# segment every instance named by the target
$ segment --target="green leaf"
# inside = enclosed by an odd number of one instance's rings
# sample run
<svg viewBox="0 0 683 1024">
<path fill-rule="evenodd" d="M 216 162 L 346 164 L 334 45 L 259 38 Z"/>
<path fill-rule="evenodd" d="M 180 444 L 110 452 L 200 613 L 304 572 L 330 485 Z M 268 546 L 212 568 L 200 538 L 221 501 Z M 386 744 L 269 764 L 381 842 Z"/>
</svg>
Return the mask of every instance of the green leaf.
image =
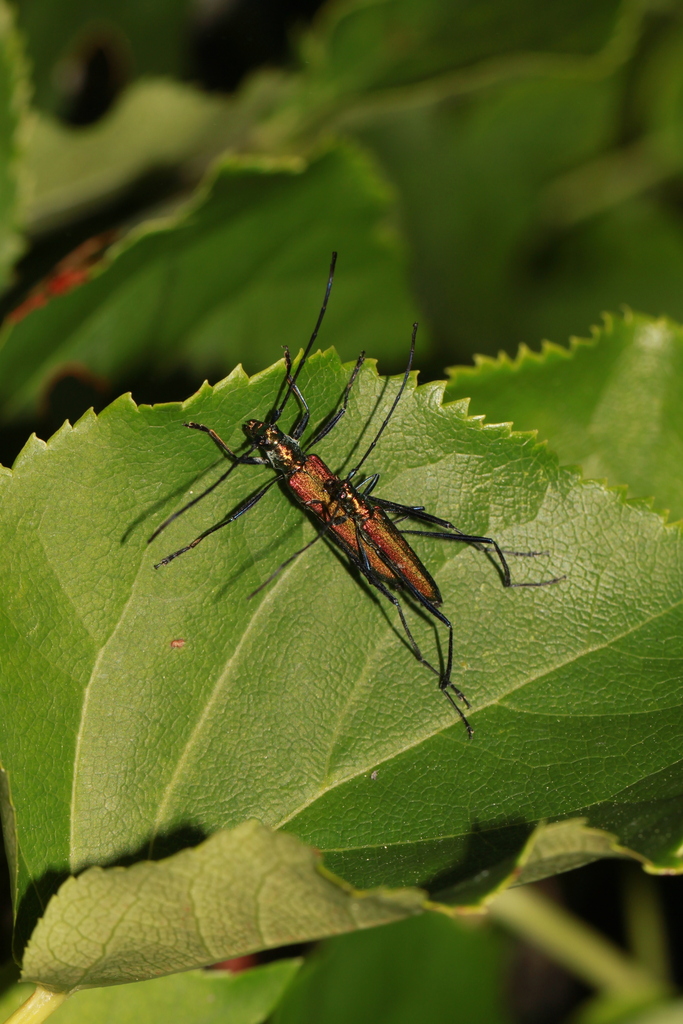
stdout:
<svg viewBox="0 0 683 1024">
<path fill-rule="evenodd" d="M 650 51 L 640 79 L 638 91 L 638 111 L 645 121 L 652 135 L 663 151 L 663 155 L 680 168 L 683 158 L 683 75 L 681 69 L 681 58 L 683 54 L 683 34 L 679 26 L 672 26 L 672 31 L 665 33 Z"/>
<path fill-rule="evenodd" d="M 233 103 L 222 97 L 203 93 L 189 85 L 160 78 L 142 79 L 129 87 L 113 109 L 92 126 L 70 127 L 49 114 L 34 112 L 31 132 L 26 143 L 24 172 L 32 184 L 26 211 L 26 221 L 33 232 L 51 229 L 89 211 L 98 204 L 111 199 L 144 173 L 190 160 L 201 163 L 220 152 L 235 131 L 234 121 L 245 116 L 247 101 L 243 99 L 239 115 Z"/>
<path fill-rule="evenodd" d="M 346 359 L 365 347 L 382 356 L 395 353 L 398 338 L 407 340 L 415 312 L 410 303 L 399 246 L 384 221 L 391 208 L 391 198 L 367 161 L 351 147 L 337 147 L 309 164 L 298 158 L 274 160 L 227 159 L 218 169 L 211 185 L 177 216 L 148 223 L 126 239 L 94 279 L 4 329 L 0 351 L 0 409 L 10 416 L 32 409 L 46 385 L 65 364 L 80 365 L 99 377 L 114 379 L 148 364 L 166 371 L 187 364 L 196 372 L 221 376 L 242 359 L 252 371 L 280 356 L 285 343 L 295 351 L 309 336 L 319 308 L 332 249 L 340 250 L 339 271 L 324 330 L 325 342 L 335 342 Z"/>
<path fill-rule="evenodd" d="M 75 878 L 68 879 L 50 901 L 25 950 L 22 978 L 61 992 L 141 980 L 218 962 L 236 955 L 391 922 L 421 910 L 423 896 L 410 890 L 355 894 L 318 871 L 318 856 L 291 836 L 273 832 L 253 820 L 228 831 L 220 831 L 196 848 L 185 850 L 159 862 L 144 861 L 130 867 L 90 868 Z"/>
<path fill-rule="evenodd" d="M 412 0 L 395 0 L 379 3 L 349 3 L 328 9 L 302 36 L 300 69 L 276 72 L 271 69 L 255 71 L 231 98 L 205 95 L 185 84 L 148 78 L 151 71 L 170 71 L 163 42 L 143 57 L 139 67 L 147 76 L 123 92 L 113 109 L 92 126 L 68 127 L 49 114 L 38 116 L 29 140 L 27 175 L 33 183 L 29 219 L 33 229 L 44 230 L 111 196 L 113 191 L 151 167 L 187 160 L 194 145 L 192 173 L 223 149 L 277 153 L 290 148 L 292 140 L 311 132 L 311 121 L 327 135 L 331 105 L 351 114 L 378 90 L 431 80 L 464 65 L 467 77 L 474 61 L 504 58 L 497 72 L 505 78 L 516 77 L 530 50 L 548 51 L 538 56 L 552 64 L 559 50 L 562 67 L 570 55 L 577 56 L 581 70 L 586 58 L 595 60 L 613 32 L 619 5 L 613 0 L 598 4 L 565 5 L 550 18 L 537 0 L 527 0 L 525 16 L 493 0 L 474 20 L 461 9 L 433 0 L 418 5 Z M 89 29 L 72 30 L 85 14 L 72 0 L 71 18 L 59 18 L 59 32 L 74 37 L 70 44 L 59 41 L 42 6 L 20 5 L 21 17 L 37 60 L 37 90 L 41 108 L 64 105 L 58 83 L 74 77 L 72 62 L 88 50 Z M 137 35 L 138 28 L 131 13 L 105 9 L 98 14 L 91 9 L 87 13 L 99 26 L 99 39 L 121 46 L 116 33 Z M 148 27 L 162 12 L 148 9 L 140 18 L 140 39 L 148 43 Z M 177 34 L 177 26 L 166 16 L 163 30 Z M 182 15 L 182 3 L 176 3 L 176 18 Z M 62 51 L 55 66 L 55 50 Z M 620 31 L 626 40 L 633 33 Z"/>
<path fill-rule="evenodd" d="M 341 1024 L 352 1020 L 358 1024 L 412 1024 L 420 1019 L 435 1024 L 449 1024 L 453 1021 L 485 1021 L 489 1024 L 499 1024 L 509 1019 L 503 1008 L 503 957 L 505 945 L 501 936 L 478 921 L 474 925 L 451 920 L 440 914 L 430 913 L 369 932 L 358 932 L 327 940 L 309 958 L 274 1015 L 273 1024 L 311 1024 L 320 1020 L 328 1024 Z"/>
<path fill-rule="evenodd" d="M 166 1024 L 171 1019 L 178 1024 L 260 1024 L 271 1014 L 300 968 L 301 959 L 281 960 L 236 974 L 225 971 L 204 971 L 186 972 L 139 983 L 79 991 L 73 994 L 51 1017 L 55 1024 L 136 1024 L 143 1019 L 148 1024 Z M 0 996 L 0 1019 L 5 1020 L 31 993 L 33 986 L 18 983 Z"/>
<path fill-rule="evenodd" d="M 435 329 L 443 361 L 466 357 L 473 351 L 495 352 L 501 347 L 540 337 L 557 321 L 559 302 L 562 315 L 582 326 L 581 316 L 599 315 L 606 285 L 594 282 L 595 257 L 590 261 L 591 277 L 567 278 L 574 268 L 552 262 L 554 237 L 544 220 L 540 201 L 544 189 L 568 168 L 592 158 L 609 144 L 620 83 L 617 77 L 571 76 L 558 71 L 541 75 L 527 75 L 467 93 L 450 102 L 432 103 L 391 111 L 358 128 L 360 141 L 373 152 L 401 198 L 405 230 L 413 256 L 415 289 Z M 625 299 L 621 293 L 614 298 L 615 308 Z M 535 309 L 542 303 L 545 321 Z"/>
<path fill-rule="evenodd" d="M 21 41 L 15 27 L 12 10 L 3 0 L 0 4 L 0 291 L 8 285 L 13 264 L 23 250 L 24 244 L 20 232 L 20 225 L 23 218 L 22 202 L 26 197 L 22 193 L 19 178 L 20 159 L 25 142 L 26 114 L 28 99 L 28 82 L 26 66 Z"/>
<path fill-rule="evenodd" d="M 581 58 L 601 34 L 591 35 L 589 17 L 575 4 L 576 25 L 557 25 L 543 47 L 521 43 L 518 50 L 474 61 L 457 71 L 359 100 L 356 109 L 342 111 L 339 123 L 373 152 L 401 198 L 402 221 L 411 250 L 412 282 L 444 358 L 432 370 L 437 374 L 445 362 L 468 361 L 473 352 L 513 351 L 520 343 L 583 332 L 606 309 L 630 306 L 683 319 L 683 242 L 674 197 L 680 176 L 680 32 L 674 17 L 656 41 L 639 24 L 646 8 L 625 2 L 619 9 L 602 5 L 593 12 L 605 27 L 613 16 L 611 36 L 600 50 Z M 463 41 L 486 23 L 492 41 L 507 17 L 469 22 L 460 5 L 450 5 Z M 518 31 L 542 31 L 547 13 L 541 4 Z M 638 60 L 626 63 L 638 46 Z M 411 52 L 413 64 L 426 58 Z"/>
<path fill-rule="evenodd" d="M 617 836 L 589 826 L 587 818 L 570 818 L 549 824 L 540 824 L 531 832 L 525 845 L 519 849 L 519 834 L 515 837 L 513 828 L 507 830 L 513 834 L 508 838 L 508 850 L 498 842 L 497 861 L 492 861 L 489 853 L 490 865 L 486 870 L 438 890 L 433 898 L 443 904 L 488 904 L 490 897 L 510 886 L 525 885 L 587 864 L 597 859 L 632 856 L 633 852 L 620 847 Z M 495 845 L 495 835 L 484 837 L 490 845 Z"/>
<path fill-rule="evenodd" d="M 253 818 L 320 848 L 328 868 L 357 887 L 423 884 L 436 892 L 479 880 L 477 900 L 502 882 L 497 868 L 519 857 L 538 821 L 580 817 L 659 870 L 680 871 L 682 773 L 680 763 L 683 580 L 680 571 L 680 533 L 647 508 L 557 465 L 556 459 L 531 436 L 466 418 L 464 402 L 441 407 L 442 384 L 409 388 L 365 470 L 382 474 L 376 494 L 450 517 L 464 531 L 496 537 L 506 551 L 548 551 L 547 558 L 512 558 L 515 579 L 524 583 L 566 574 L 565 581 L 547 588 L 504 590 L 494 564 L 480 551 L 418 536 L 414 545 L 439 584 L 455 630 L 454 681 L 471 699 L 472 742 L 430 675 L 407 650 L 396 619 L 321 542 L 296 560 L 251 601 L 246 597 L 315 533 L 303 512 L 274 487 L 255 510 L 156 573 L 152 565 L 208 527 L 273 474 L 264 468 L 244 468 L 147 546 L 151 531 L 225 467 L 207 437 L 181 428 L 185 420 L 208 423 L 233 447 L 243 439 L 241 423 L 270 409 L 282 381 L 282 363 L 250 379 L 237 371 L 215 389 L 206 386 L 185 404 L 137 408 L 128 397 L 60 432 L 46 445 L 34 438 L 1 482 L 0 760 L 8 779 L 3 815 L 11 849 L 19 945 L 67 873 L 164 854 Z M 383 381 L 366 365 L 351 395 L 348 415 L 317 449 L 334 470 L 346 465 L 362 431 L 361 451 L 396 395 L 399 380 Z M 317 424 L 334 409 L 349 374 L 331 351 L 310 360 L 300 382 Z M 433 661 L 437 656 L 433 624 L 408 611 L 417 638 Z"/>
<path fill-rule="evenodd" d="M 623 308 L 625 304 L 633 308 L 669 315 L 680 321 L 683 317 L 683 299 L 679 286 L 683 265 L 683 235 L 669 209 L 651 195 L 632 199 L 576 225 L 571 232 L 563 232 L 539 258 L 548 260 L 549 275 L 539 274 L 529 285 L 525 295 L 520 294 L 524 308 L 512 338 L 514 342 L 584 333 L 588 326 L 597 321 L 604 310 Z M 630 245 L 635 236 L 643 241 L 637 248 Z M 500 346 L 496 345 L 488 348 L 492 354 Z"/>
<path fill-rule="evenodd" d="M 482 3 L 446 4 L 439 0 L 375 0 L 369 3 L 356 1 L 338 5 L 328 5 L 303 48 L 312 66 L 305 69 L 308 77 L 326 100 L 332 92 L 347 93 L 355 97 L 362 92 L 409 84 L 462 67 L 499 58 L 528 57 L 529 51 L 548 51 L 547 55 L 590 54 L 605 44 L 614 31 L 615 16 L 622 5 L 616 0 L 606 0 L 595 5 L 584 2 L 558 5 L 551 11 L 537 0 L 524 0 L 513 8 L 499 0 L 486 0 Z M 494 73 L 503 69 L 494 64 Z"/>
<path fill-rule="evenodd" d="M 18 0 L 18 22 L 27 40 L 28 52 L 33 65 L 36 103 L 42 108 L 60 112 L 71 90 L 69 85 L 81 70 L 79 62 L 86 60 L 97 46 L 104 48 L 112 64 L 111 77 L 134 78 L 142 74 L 178 74 L 184 69 L 185 57 L 183 42 L 186 37 L 190 4 L 185 0 L 155 0 L 141 4 L 121 3 L 117 0 L 64 0 L 57 7 L 48 0 Z"/>
<path fill-rule="evenodd" d="M 453 367 L 446 395 L 454 400 L 471 395 L 470 413 L 485 414 L 490 421 L 512 421 L 518 430 L 538 429 L 540 439 L 546 439 L 562 461 L 581 465 L 586 476 L 605 478 L 612 484 L 627 484 L 631 495 L 642 497 L 654 496 L 658 508 L 668 509 L 676 519 L 683 517 L 683 482 L 679 470 L 683 456 L 683 391 L 683 333 L 675 323 L 627 313 L 624 317 L 606 317 L 604 327 L 594 330 L 591 340 L 574 339 L 569 350 L 546 342 L 540 355 L 523 347 L 514 361 L 503 354 L 496 360 L 477 356 L 477 368 Z"/>
<path fill-rule="evenodd" d="M 377 89 L 431 80 L 464 65 L 467 77 L 474 62 L 505 57 L 497 72 L 507 78 L 517 76 L 516 63 L 527 61 L 531 48 L 548 51 L 538 57 L 552 63 L 558 50 L 564 63 L 571 54 L 578 57 L 580 69 L 610 39 L 619 5 L 613 0 L 598 4 L 565 5 L 550 17 L 537 0 L 526 0 L 526 15 L 495 0 L 473 20 L 463 9 L 434 0 L 420 4 L 408 0 L 377 3 L 350 3 L 328 8 L 302 36 L 300 68 L 288 71 L 258 70 L 230 98 L 208 95 L 178 82 L 149 79 L 151 64 L 141 61 L 147 77 L 125 90 L 113 109 L 92 126 L 71 128 L 46 113 L 38 117 L 29 141 L 27 174 L 33 183 L 29 219 L 33 228 L 45 229 L 111 196 L 112 191 L 151 167 L 187 160 L 193 145 L 192 173 L 223 149 L 276 153 L 291 148 L 291 140 L 311 131 L 311 120 L 328 135 L 330 105 L 352 112 L 374 98 Z M 42 7 L 23 5 L 20 10 L 33 50 L 40 50 L 37 71 L 39 102 L 52 108 L 64 101 L 54 84 L 69 77 L 70 60 L 63 45 L 60 60 L 47 76 L 56 39 Z M 164 63 L 163 46 L 152 52 L 157 72 Z M 110 12 L 131 24 L 122 31 L 136 33 L 128 13 Z M 154 19 L 160 12 L 147 10 L 141 20 Z M 71 34 L 71 28 L 60 18 L 59 30 Z M 84 14 L 72 7 L 72 15 L 77 22 Z M 35 39 L 47 29 L 45 42 Z M 175 29 L 165 18 L 165 29 Z"/>
</svg>

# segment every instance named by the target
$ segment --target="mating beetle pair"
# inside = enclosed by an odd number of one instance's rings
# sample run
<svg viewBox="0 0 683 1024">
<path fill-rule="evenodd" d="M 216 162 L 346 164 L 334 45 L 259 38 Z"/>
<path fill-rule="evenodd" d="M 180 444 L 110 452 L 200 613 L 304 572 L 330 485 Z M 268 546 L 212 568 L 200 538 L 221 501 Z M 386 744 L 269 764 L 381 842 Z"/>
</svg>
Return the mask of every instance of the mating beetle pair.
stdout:
<svg viewBox="0 0 683 1024">
<path fill-rule="evenodd" d="M 414 353 L 417 324 L 413 326 L 410 355 L 399 391 L 380 428 L 358 463 L 342 478 L 334 474 L 317 455 L 307 452 L 331 431 L 344 416 L 352 388 L 364 360 L 364 352 L 359 356 L 334 415 L 301 447 L 300 442 L 311 415 L 297 381 L 318 334 L 326 310 L 333 281 L 337 253 L 333 254 L 324 300 L 313 332 L 294 373 L 289 351 L 285 349 L 285 373 L 283 398 L 263 421 L 249 420 L 243 428 L 250 446 L 240 455 L 230 449 L 210 427 L 190 421 L 185 426 L 205 432 L 232 464 L 215 483 L 164 521 L 150 537 L 152 541 L 174 520 L 215 489 L 240 465 L 268 465 L 277 475 L 237 507 L 235 511 L 199 535 L 192 542 L 163 558 L 154 568 L 166 565 L 201 542 L 205 538 L 250 511 L 277 481 L 285 485 L 298 503 L 311 515 L 319 529 L 316 537 L 284 562 L 254 593 L 266 585 L 288 564 L 322 538 L 337 545 L 369 583 L 382 593 L 395 607 L 415 658 L 438 676 L 438 684 L 472 735 L 470 723 L 454 697 L 470 708 L 464 693 L 451 681 L 453 658 L 453 625 L 440 609 L 442 598 L 435 581 L 406 540 L 405 535 L 425 535 L 444 540 L 470 544 L 498 558 L 504 587 L 538 587 L 557 583 L 562 577 L 529 583 L 513 583 L 504 552 L 493 538 L 462 533 L 450 522 L 427 513 L 423 506 L 407 506 L 373 496 L 380 474 L 374 474 L 355 485 L 354 480 L 389 423 L 408 382 Z M 411 631 L 397 593 L 410 597 L 448 629 L 448 648 L 441 671 L 426 661 Z M 276 426 L 293 394 L 301 409 L 289 435 Z M 397 524 L 409 519 L 433 528 L 399 530 Z M 541 552 L 506 552 L 510 554 L 534 556 Z"/>
</svg>

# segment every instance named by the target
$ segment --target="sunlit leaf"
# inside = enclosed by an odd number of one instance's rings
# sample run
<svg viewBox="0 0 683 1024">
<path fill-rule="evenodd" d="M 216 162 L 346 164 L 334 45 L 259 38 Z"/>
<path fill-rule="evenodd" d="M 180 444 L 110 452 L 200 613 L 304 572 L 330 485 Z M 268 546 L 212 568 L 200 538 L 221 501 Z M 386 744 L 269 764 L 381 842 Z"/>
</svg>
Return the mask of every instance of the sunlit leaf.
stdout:
<svg viewBox="0 0 683 1024">
<path fill-rule="evenodd" d="M 450 398 L 471 397 L 470 413 L 486 415 L 489 421 L 513 421 L 516 429 L 538 429 L 539 439 L 546 439 L 562 462 L 580 464 L 586 476 L 605 478 L 612 484 L 627 484 L 633 497 L 655 497 L 657 507 L 670 510 L 673 519 L 683 517 L 683 481 L 680 471 L 683 449 L 682 385 L 683 375 L 683 339 L 679 325 L 629 313 L 622 318 L 607 317 L 604 327 L 595 330 L 591 340 L 575 340 L 569 350 L 547 342 L 540 355 L 523 348 L 514 361 L 503 355 L 497 360 L 477 358 L 477 368 L 453 367 L 447 393 Z"/>
<path fill-rule="evenodd" d="M 34 111 L 32 129 L 27 139 L 23 171 L 31 183 L 25 215 L 29 227 L 33 232 L 52 229 L 88 212 L 96 205 L 111 200 L 141 175 L 191 160 L 204 163 L 223 148 L 230 137 L 233 118 L 244 117 L 244 101 L 239 114 L 233 112 L 233 105 L 226 98 L 206 94 L 190 86 L 161 78 L 144 79 L 130 86 L 113 109 L 91 126 L 70 126 L 45 113 Z"/>
<path fill-rule="evenodd" d="M 454 680 L 472 701 L 473 740 L 405 645 L 395 617 L 322 542 L 303 554 L 252 600 L 246 596 L 315 533 L 305 514 L 274 487 L 254 511 L 155 573 L 154 563 L 216 521 L 270 475 L 265 468 L 246 467 L 147 546 L 150 532 L 225 467 L 207 437 L 181 428 L 187 419 L 208 423 L 233 447 L 242 440 L 241 423 L 270 409 L 282 380 L 282 364 L 249 379 L 239 372 L 180 406 L 137 407 L 125 397 L 43 442 L 31 441 L 10 473 L 1 477 L 2 665 L 0 754 L 7 782 L 3 807 L 19 920 L 19 944 L 64 876 L 87 868 L 171 852 L 252 818 L 292 833 L 323 852 L 326 866 L 355 886 L 421 884 L 467 903 L 501 884 L 500 868 L 519 858 L 537 821 L 579 817 L 657 868 L 679 871 L 682 838 L 680 746 L 683 579 L 680 570 L 680 533 L 647 508 L 563 468 L 535 437 L 467 418 L 463 403 L 440 406 L 442 384 L 409 389 L 366 469 L 383 474 L 375 493 L 447 516 L 463 530 L 496 537 L 505 550 L 548 552 L 538 558 L 510 558 L 517 582 L 567 575 L 551 588 L 505 590 L 492 562 L 480 551 L 418 536 L 414 544 L 438 582 L 455 629 Z M 399 381 L 384 382 L 366 365 L 352 393 L 348 415 L 317 449 L 335 471 L 346 464 L 363 429 L 360 451 L 394 398 Z M 311 360 L 300 381 L 317 423 L 333 410 L 349 373 L 330 351 Z M 410 623 L 432 660 L 438 657 L 433 623 L 409 612 Z"/>
</svg>

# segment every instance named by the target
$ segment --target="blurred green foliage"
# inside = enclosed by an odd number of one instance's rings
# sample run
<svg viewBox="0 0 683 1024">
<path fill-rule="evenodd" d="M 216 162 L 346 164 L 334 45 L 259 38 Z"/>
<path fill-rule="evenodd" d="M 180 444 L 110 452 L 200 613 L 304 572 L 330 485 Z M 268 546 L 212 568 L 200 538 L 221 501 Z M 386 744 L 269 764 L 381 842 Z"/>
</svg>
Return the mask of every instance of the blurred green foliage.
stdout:
<svg viewBox="0 0 683 1024">
<path fill-rule="evenodd" d="M 121 208 L 112 198 L 129 195 L 139 174 L 163 167 L 170 176 L 157 193 L 158 213 L 172 212 L 216 156 L 313 162 L 332 135 L 364 150 L 365 164 L 385 196 L 384 231 L 403 240 L 403 255 L 394 243 L 394 277 L 405 295 L 401 303 L 368 277 L 368 297 L 347 310 L 346 342 L 330 334 L 346 358 L 362 345 L 363 323 L 370 324 L 384 368 L 397 371 L 405 357 L 409 316 L 419 315 L 425 347 L 419 362 L 428 376 L 439 376 L 448 363 L 467 362 L 474 352 L 513 354 L 521 341 L 535 347 L 543 336 L 562 342 L 573 333 L 585 334 L 604 309 L 632 308 L 682 318 L 683 226 L 680 183 L 683 158 L 682 7 L 653 0 L 545 5 L 401 0 L 323 4 L 309 28 L 298 27 L 287 69 L 255 69 L 230 96 L 203 95 L 189 84 L 150 93 L 139 75 L 188 72 L 189 13 L 182 3 L 147 4 L 143 10 L 105 4 L 71 5 L 55 32 L 41 5 L 20 4 L 19 19 L 33 63 L 34 110 L 19 172 L 26 230 L 36 233 L 35 260 L 25 261 L 7 307 L 27 292 L 49 238 L 53 248 L 93 226 L 120 224 Z M 40 327 L 40 334 L 96 335 L 98 355 L 55 338 L 43 343 L 43 359 L 31 360 L 33 406 L 15 396 L 2 404 L 5 417 L 45 406 L 52 382 L 75 363 L 109 384 L 112 395 L 144 376 L 184 365 L 190 387 L 208 370 L 218 377 L 242 358 L 251 371 L 274 359 L 291 329 L 303 343 L 305 312 L 314 301 L 311 289 L 268 292 L 276 329 L 263 332 L 261 301 L 250 309 L 250 297 L 270 285 L 261 268 L 243 264 L 229 207 L 211 214 L 226 240 L 214 250 L 215 266 L 240 274 L 240 328 L 212 344 L 211 367 L 170 347 L 165 333 L 135 341 L 135 361 L 118 356 L 129 344 L 119 327 L 85 312 L 67 328 L 56 310 Z M 312 254 L 305 277 L 323 276 L 329 247 L 340 248 L 340 281 L 356 246 L 370 253 L 362 220 L 340 233 L 334 222 L 367 186 L 359 179 L 303 190 L 307 211 L 294 216 L 299 228 L 284 245 Z M 88 69 L 86 58 L 100 45 L 116 100 L 97 123 L 75 129 L 54 122 L 80 80 L 63 84 L 65 65 Z M 255 230 L 266 245 L 291 213 L 284 193 L 282 214 L 272 202 L 261 162 L 252 191 L 265 219 Z M 109 32 L 133 54 L 124 74 L 102 42 Z M 149 193 L 124 222 L 146 223 Z M 192 289 L 192 277 L 175 270 L 178 289 Z M 2 366 L 3 388 L 14 392 L 13 373 Z M 103 281 L 100 290 L 102 309 L 112 302 Z M 179 322 L 198 320 L 200 313 L 179 312 Z M 163 140 L 150 128 L 151 119 L 164 125 Z M 301 307 L 302 324 L 292 321 L 291 306 Z M 12 350 L 12 330 L 6 327 L 4 349 Z M 258 357 L 247 338 L 260 334 Z M 233 181 L 235 203 L 246 182 Z M 397 324 L 389 323 L 386 308 L 394 308 Z M 82 223 L 85 196 L 91 221 Z M 105 266 L 123 258 L 114 251 Z"/>
<path fill-rule="evenodd" d="M 364 158 L 354 150 L 338 146 L 311 162 L 285 158 L 277 160 L 226 158 L 193 203 L 173 217 L 149 223 L 118 245 L 118 253 L 94 278 L 9 327 L 0 351 L 0 403 L 9 417 L 37 403 L 45 383 L 66 365 L 78 365 L 108 381 L 144 367 L 167 371 L 181 364 L 201 375 L 219 376 L 242 359 L 252 371 L 264 366 L 287 345 L 295 352 L 311 328 L 329 255 L 335 243 L 344 253 L 344 268 L 324 334 L 348 360 L 361 348 L 385 356 L 400 338 L 405 351 L 416 309 L 406 289 L 398 244 L 383 224 L 389 197 Z M 330 196 L 335 197 L 326 217 L 318 215 Z"/>
<path fill-rule="evenodd" d="M 234 975 L 225 971 L 190 971 L 139 983 L 81 990 L 58 1009 L 53 1018 L 54 1024 L 137 1024 L 144 1020 L 146 1024 L 167 1024 L 172 1020 L 177 1024 L 260 1024 L 268 1018 L 299 969 L 301 961 L 296 959 L 284 959 Z M 4 987 L 0 981 L 0 1019 L 15 1011 L 31 994 L 33 985 L 16 983 Z"/>
<path fill-rule="evenodd" d="M 508 1024 L 510 1018 L 504 1007 L 504 958 L 507 946 L 502 936 L 480 923 L 463 924 L 436 914 L 428 914 L 369 932 L 357 932 L 326 940 L 309 960 L 288 991 L 274 1015 L 272 1024 L 343 1024 L 352 1020 L 358 1024 L 416 1024 L 420 1019 L 435 1024 L 470 1021 L 491 1024 Z"/>
<path fill-rule="evenodd" d="M 68 100 L 82 88 L 85 65 L 97 48 L 103 49 L 110 64 L 114 87 L 140 75 L 182 74 L 186 65 L 186 42 L 190 19 L 190 5 L 188 0 L 158 0 L 154 2 L 136 2 L 132 0 L 72 0 L 57 5 L 48 0 L 18 0 L 16 7 L 18 24 L 24 36 L 33 71 L 34 100 L 40 108 L 61 114 L 66 112 Z"/>
</svg>

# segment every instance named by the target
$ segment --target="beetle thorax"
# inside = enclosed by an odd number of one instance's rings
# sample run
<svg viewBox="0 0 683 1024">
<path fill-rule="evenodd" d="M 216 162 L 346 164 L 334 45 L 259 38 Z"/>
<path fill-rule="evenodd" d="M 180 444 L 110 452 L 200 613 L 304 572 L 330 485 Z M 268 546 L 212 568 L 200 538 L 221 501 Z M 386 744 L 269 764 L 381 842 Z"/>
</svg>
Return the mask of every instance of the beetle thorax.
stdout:
<svg viewBox="0 0 683 1024">
<path fill-rule="evenodd" d="M 307 458 L 297 443 L 287 435 L 281 434 L 280 440 L 270 448 L 264 448 L 264 453 L 275 470 L 289 475 L 303 468 Z"/>
<path fill-rule="evenodd" d="M 330 494 L 351 516 L 363 518 L 367 518 L 370 514 L 370 508 L 348 480 L 332 480 L 324 485 Z"/>
<path fill-rule="evenodd" d="M 257 445 L 274 469 L 278 472 L 289 475 L 303 467 L 305 463 L 306 457 L 297 442 L 288 435 L 284 434 L 277 426 L 250 419 L 245 425 L 245 432 L 251 441 Z"/>
</svg>

